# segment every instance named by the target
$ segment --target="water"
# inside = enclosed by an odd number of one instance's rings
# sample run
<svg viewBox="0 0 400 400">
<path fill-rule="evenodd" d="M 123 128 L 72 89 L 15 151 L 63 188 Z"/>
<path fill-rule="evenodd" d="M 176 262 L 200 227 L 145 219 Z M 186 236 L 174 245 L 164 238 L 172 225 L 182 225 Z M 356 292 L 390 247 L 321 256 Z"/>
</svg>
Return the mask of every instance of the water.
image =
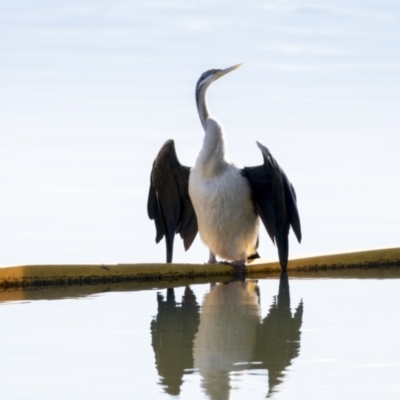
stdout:
<svg viewBox="0 0 400 400">
<path fill-rule="evenodd" d="M 168 289 L 136 290 L 128 285 L 54 289 L 39 291 L 2 293 L 0 344 L 0 381 L 3 396 L 9 399 L 37 398 L 48 399 L 56 397 L 60 399 L 81 398 L 111 399 L 146 398 L 169 399 L 177 398 L 222 399 L 262 398 L 287 399 L 303 398 L 318 399 L 354 398 L 375 399 L 379 397 L 394 399 L 399 397 L 400 349 L 398 315 L 400 310 L 399 277 L 376 273 L 351 279 L 339 276 L 322 279 L 276 278 L 230 282 L 195 284 Z"/>
</svg>

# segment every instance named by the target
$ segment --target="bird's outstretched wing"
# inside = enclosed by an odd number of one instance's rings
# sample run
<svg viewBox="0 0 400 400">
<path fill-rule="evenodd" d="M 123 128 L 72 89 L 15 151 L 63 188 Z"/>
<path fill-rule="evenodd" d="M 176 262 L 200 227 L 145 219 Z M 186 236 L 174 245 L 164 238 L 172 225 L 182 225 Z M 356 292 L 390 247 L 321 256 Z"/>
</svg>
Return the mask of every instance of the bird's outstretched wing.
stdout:
<svg viewBox="0 0 400 400">
<path fill-rule="evenodd" d="M 280 263 L 284 270 L 287 266 L 289 248 L 288 241 L 289 228 L 291 226 L 299 242 L 301 242 L 301 228 L 297 205 L 296 194 L 293 186 L 288 179 L 285 173 L 266 147 L 257 141 L 257 144 L 263 154 L 264 164 L 256 167 L 246 167 L 242 170 L 242 174 L 248 179 L 251 188 L 252 196 L 257 214 L 259 215 L 272 241 L 277 244 Z"/>
<path fill-rule="evenodd" d="M 191 168 L 181 165 L 177 157 L 173 140 L 168 140 L 161 148 L 153 164 L 150 180 L 150 187 L 148 199 L 148 215 L 150 219 L 155 221 L 156 231 L 156 244 L 166 235 L 166 258 L 168 263 L 172 262 L 174 237 L 175 233 L 179 233 L 184 242 L 185 251 L 189 249 L 198 231 L 197 220 L 188 192 L 188 185 L 190 170 Z"/>
</svg>

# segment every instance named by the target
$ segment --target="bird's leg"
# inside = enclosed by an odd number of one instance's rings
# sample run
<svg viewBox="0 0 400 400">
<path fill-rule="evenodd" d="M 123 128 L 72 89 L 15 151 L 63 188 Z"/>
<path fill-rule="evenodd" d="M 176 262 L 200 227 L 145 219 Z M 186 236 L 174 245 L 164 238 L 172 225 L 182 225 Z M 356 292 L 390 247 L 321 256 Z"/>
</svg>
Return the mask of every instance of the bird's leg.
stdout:
<svg viewBox="0 0 400 400">
<path fill-rule="evenodd" d="M 209 259 L 207 263 L 210 264 L 215 264 L 217 263 L 216 256 L 211 252 L 213 251 L 209 250 Z"/>
<path fill-rule="evenodd" d="M 243 253 L 241 257 L 238 259 L 231 262 L 230 264 L 234 270 L 235 275 L 243 275 L 246 263 L 247 258 L 245 253 Z"/>
</svg>

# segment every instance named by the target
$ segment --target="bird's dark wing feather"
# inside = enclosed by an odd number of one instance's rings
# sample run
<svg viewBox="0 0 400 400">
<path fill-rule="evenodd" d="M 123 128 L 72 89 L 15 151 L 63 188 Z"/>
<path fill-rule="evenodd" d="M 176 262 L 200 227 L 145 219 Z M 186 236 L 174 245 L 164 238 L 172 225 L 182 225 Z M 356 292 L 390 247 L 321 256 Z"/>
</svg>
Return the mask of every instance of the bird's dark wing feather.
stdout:
<svg viewBox="0 0 400 400">
<path fill-rule="evenodd" d="M 242 171 L 243 176 L 247 178 L 250 184 L 255 210 L 260 217 L 272 241 L 277 244 L 280 263 L 283 269 L 286 269 L 289 249 L 288 242 L 288 232 L 291 225 L 299 243 L 301 240 L 301 228 L 296 199 L 296 194 L 292 185 L 284 172 L 265 146 L 257 142 L 259 147 L 262 152 L 264 160 L 264 164 L 256 167 L 245 167 Z"/>
<path fill-rule="evenodd" d="M 188 185 L 190 170 L 191 168 L 181 165 L 177 157 L 173 140 L 168 140 L 161 148 L 153 164 L 150 180 L 150 185 L 147 208 L 149 218 L 155 221 L 156 231 L 156 242 L 158 243 L 165 235 L 166 243 L 167 263 L 172 262 L 174 238 L 175 233 L 179 233 L 184 242 L 185 251 L 189 249 L 198 231 L 197 224 L 197 220 L 188 192 Z"/>
</svg>

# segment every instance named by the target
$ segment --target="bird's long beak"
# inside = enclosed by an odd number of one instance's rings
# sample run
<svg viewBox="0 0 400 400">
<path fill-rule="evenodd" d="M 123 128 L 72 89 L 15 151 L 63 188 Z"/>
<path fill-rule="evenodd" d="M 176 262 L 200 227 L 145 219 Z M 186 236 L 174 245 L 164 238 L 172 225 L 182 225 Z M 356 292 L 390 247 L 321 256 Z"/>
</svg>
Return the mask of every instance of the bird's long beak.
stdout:
<svg viewBox="0 0 400 400">
<path fill-rule="evenodd" d="M 219 72 L 219 77 L 217 78 L 219 78 L 236 69 L 240 67 L 243 63 L 238 63 L 240 64 L 237 64 L 231 67 L 224 69 Z"/>
</svg>

